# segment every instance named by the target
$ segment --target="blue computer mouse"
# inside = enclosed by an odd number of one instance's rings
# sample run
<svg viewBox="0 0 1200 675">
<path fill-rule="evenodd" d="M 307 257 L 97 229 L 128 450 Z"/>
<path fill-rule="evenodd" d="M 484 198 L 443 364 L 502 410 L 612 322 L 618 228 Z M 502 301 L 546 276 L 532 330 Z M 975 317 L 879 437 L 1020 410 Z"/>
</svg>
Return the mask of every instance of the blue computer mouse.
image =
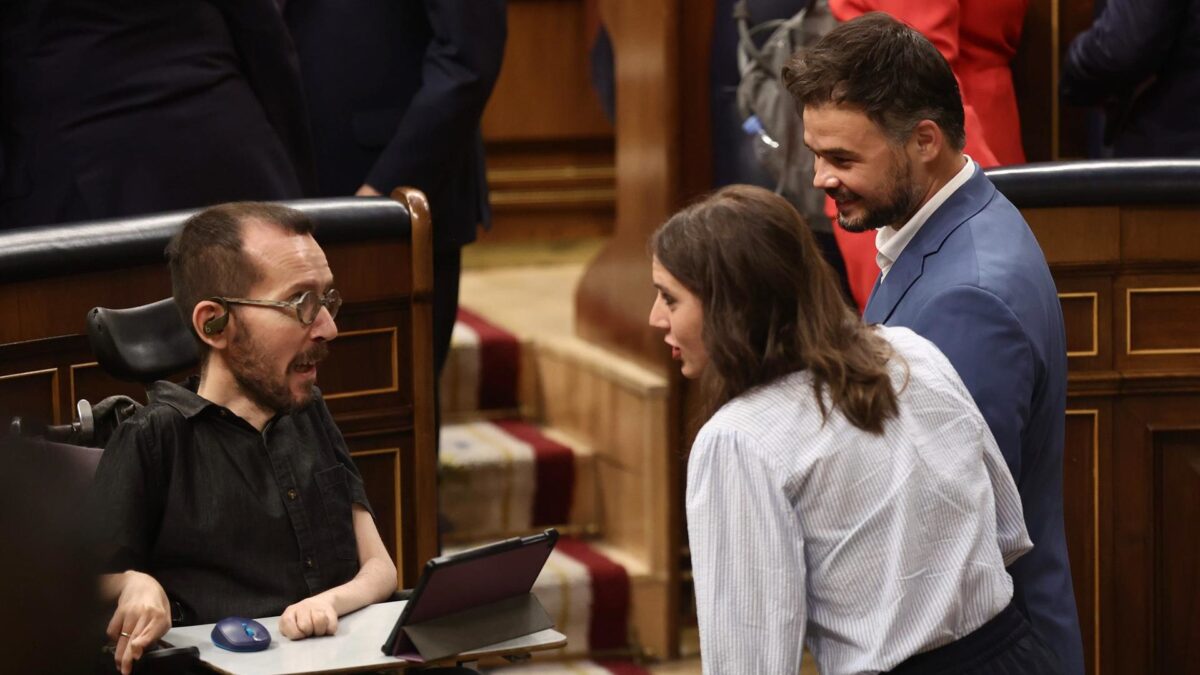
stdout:
<svg viewBox="0 0 1200 675">
<path fill-rule="evenodd" d="M 272 640 L 270 634 L 264 626 L 255 620 L 239 617 L 228 617 L 217 622 L 211 633 L 212 640 L 215 645 L 224 649 L 237 652 L 259 651 L 267 648 Z"/>
</svg>

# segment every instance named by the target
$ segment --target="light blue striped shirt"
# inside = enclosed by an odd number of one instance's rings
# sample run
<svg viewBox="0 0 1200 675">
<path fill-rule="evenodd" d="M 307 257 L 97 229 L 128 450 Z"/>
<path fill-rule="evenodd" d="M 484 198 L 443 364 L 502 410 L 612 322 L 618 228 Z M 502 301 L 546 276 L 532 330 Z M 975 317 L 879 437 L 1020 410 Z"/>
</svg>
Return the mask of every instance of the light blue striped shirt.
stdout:
<svg viewBox="0 0 1200 675">
<path fill-rule="evenodd" d="M 705 674 L 798 673 L 804 644 L 808 645 L 823 675 L 879 672 L 894 667 L 912 655 L 946 644 L 975 630 L 1009 604 L 1013 585 L 1004 567 L 1032 548 L 1024 524 L 1018 491 L 984 419 L 949 361 L 929 342 L 905 328 L 878 327 L 896 352 L 889 369 L 899 396 L 899 416 L 888 421 L 881 436 L 861 431 L 835 409 L 823 423 L 807 372 L 797 372 L 740 396 L 720 409 L 698 434 L 689 459 L 686 506 Z"/>
</svg>

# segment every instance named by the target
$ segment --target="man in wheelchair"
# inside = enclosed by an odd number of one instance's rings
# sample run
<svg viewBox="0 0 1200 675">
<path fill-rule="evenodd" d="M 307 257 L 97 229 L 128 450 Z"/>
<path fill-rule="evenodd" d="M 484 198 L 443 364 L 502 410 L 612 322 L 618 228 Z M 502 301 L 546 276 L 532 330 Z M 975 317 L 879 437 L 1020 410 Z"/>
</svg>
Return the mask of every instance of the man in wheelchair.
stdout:
<svg viewBox="0 0 1200 675">
<path fill-rule="evenodd" d="M 102 457 L 93 486 L 95 528 L 103 565 L 102 592 L 117 604 L 106 632 L 116 642 L 115 661 L 123 673 L 174 624 L 210 623 L 232 615 L 251 617 L 281 615 L 280 630 L 290 640 L 336 632 L 338 616 L 389 597 L 396 589 L 396 569 L 378 533 L 361 478 L 316 385 L 318 367 L 337 333 L 335 318 L 341 303 L 326 257 L 312 235 L 313 226 L 305 215 L 277 204 L 239 203 L 215 206 L 190 218 L 168 247 L 174 300 L 198 341 L 201 357 L 200 375 L 180 385 L 160 380 L 149 387 L 149 404 L 117 428 Z"/>
</svg>

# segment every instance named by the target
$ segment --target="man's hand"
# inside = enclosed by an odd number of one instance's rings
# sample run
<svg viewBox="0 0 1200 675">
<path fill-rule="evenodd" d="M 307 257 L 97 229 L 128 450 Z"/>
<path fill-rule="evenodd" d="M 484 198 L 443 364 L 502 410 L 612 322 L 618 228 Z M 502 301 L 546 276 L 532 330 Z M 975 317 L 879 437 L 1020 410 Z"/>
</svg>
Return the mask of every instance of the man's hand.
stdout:
<svg viewBox="0 0 1200 675">
<path fill-rule="evenodd" d="M 336 632 L 338 624 L 338 615 L 332 603 L 319 595 L 311 597 L 287 607 L 280 618 L 279 625 L 280 632 L 286 637 L 292 640 L 299 640 L 311 636 L 331 635 Z"/>
<path fill-rule="evenodd" d="M 355 196 L 383 196 L 381 193 L 371 186 L 367 184 L 364 184 L 356 191 Z"/>
<path fill-rule="evenodd" d="M 141 572 L 128 571 L 114 579 L 114 583 L 120 590 L 116 610 L 106 629 L 107 636 L 117 643 L 114 653 L 115 664 L 123 675 L 130 675 L 134 661 L 141 657 L 147 647 L 152 645 L 167 632 L 171 625 L 171 617 L 168 598 L 162 587 L 154 578 Z"/>
</svg>

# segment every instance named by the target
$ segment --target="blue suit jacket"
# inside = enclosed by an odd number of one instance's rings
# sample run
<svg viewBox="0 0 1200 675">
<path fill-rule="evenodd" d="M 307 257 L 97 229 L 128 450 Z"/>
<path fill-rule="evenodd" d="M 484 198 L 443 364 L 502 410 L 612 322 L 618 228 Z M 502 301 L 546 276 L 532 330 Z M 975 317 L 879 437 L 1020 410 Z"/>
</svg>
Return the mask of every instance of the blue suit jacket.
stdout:
<svg viewBox="0 0 1200 675">
<path fill-rule="evenodd" d="M 983 414 L 1016 480 L 1034 549 L 1010 567 L 1015 587 L 1014 599 L 1046 643 L 1060 655 L 1066 673 L 1083 673 L 1082 646 L 1065 540 L 1062 492 L 1067 365 L 1063 319 L 1055 285 L 1038 243 L 1021 215 L 976 166 L 974 175 L 932 215 L 905 248 L 870 297 L 864 316 L 866 322 L 908 327 L 936 344 L 954 365 Z"/>
</svg>

